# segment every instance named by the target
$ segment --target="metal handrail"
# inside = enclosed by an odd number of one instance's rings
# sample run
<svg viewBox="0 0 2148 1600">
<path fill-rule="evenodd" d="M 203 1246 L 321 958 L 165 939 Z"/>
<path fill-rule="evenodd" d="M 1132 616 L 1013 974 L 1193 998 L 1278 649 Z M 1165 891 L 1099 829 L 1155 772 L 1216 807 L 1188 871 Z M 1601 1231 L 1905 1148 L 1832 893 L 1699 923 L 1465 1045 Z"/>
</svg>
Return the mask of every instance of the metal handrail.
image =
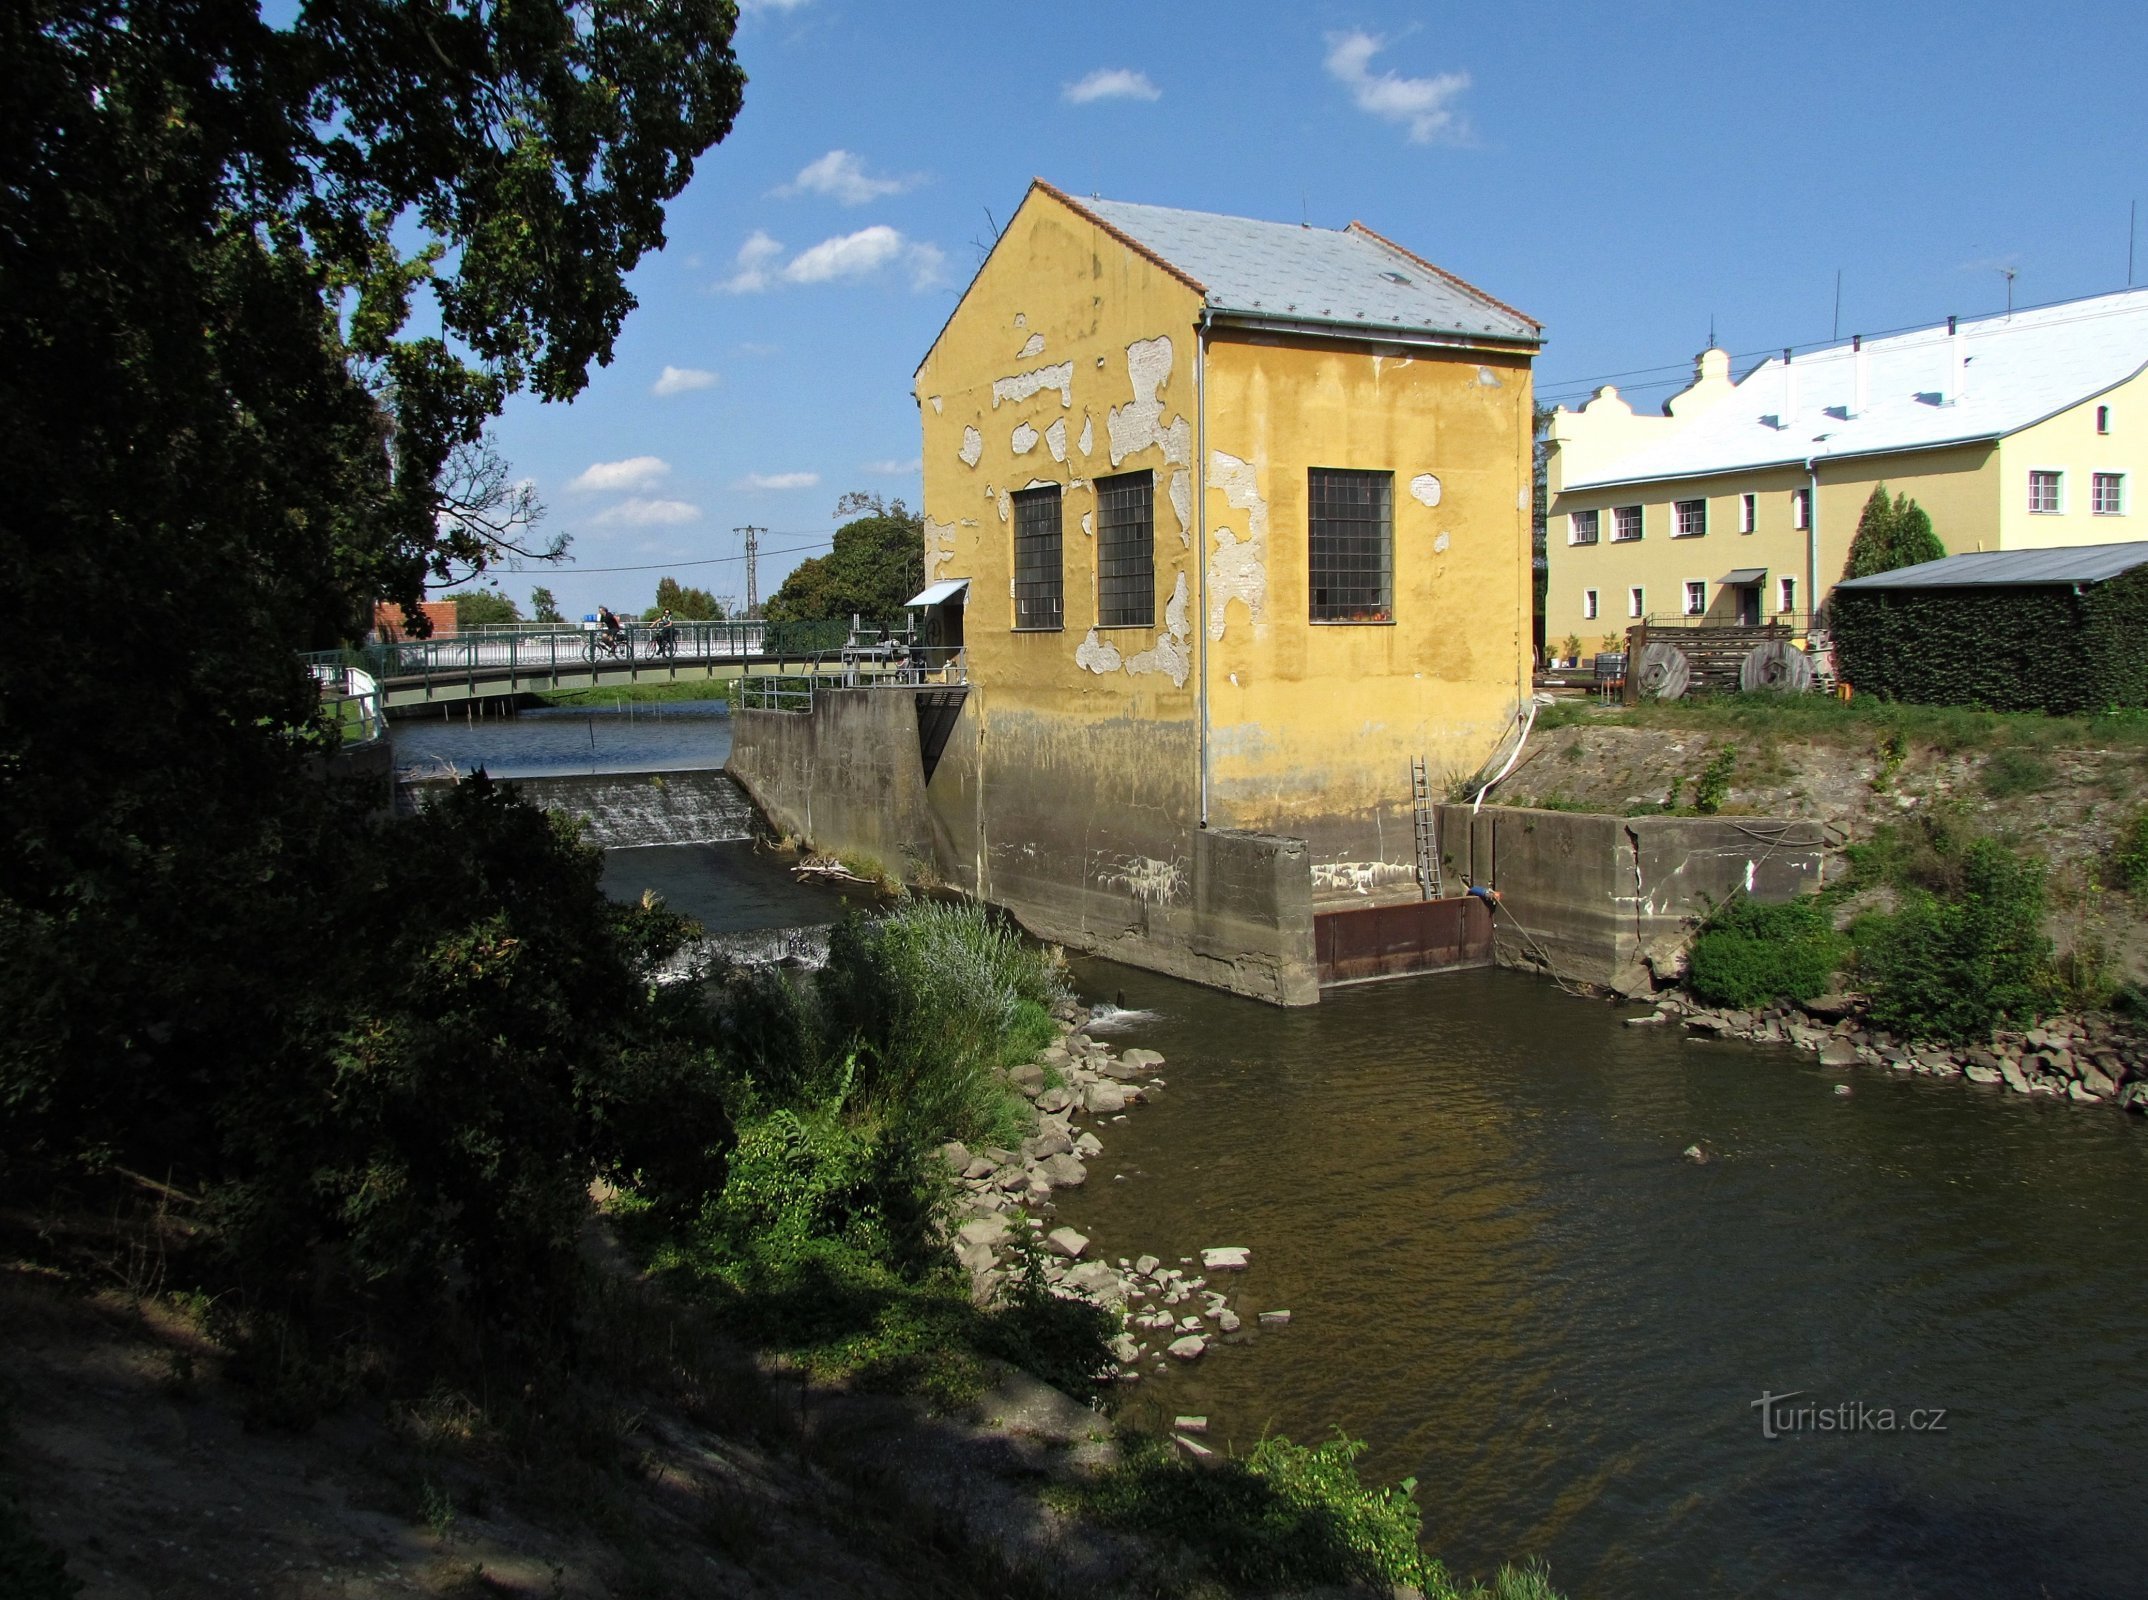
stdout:
<svg viewBox="0 0 2148 1600">
<path fill-rule="evenodd" d="M 349 736 L 350 722 L 343 722 L 346 744 L 374 742 L 384 736 L 387 728 L 379 687 L 373 676 L 362 668 L 339 662 L 308 661 L 308 671 L 319 688 L 324 706 L 333 700 L 340 716 L 345 709 L 355 709 L 356 738 Z"/>
</svg>

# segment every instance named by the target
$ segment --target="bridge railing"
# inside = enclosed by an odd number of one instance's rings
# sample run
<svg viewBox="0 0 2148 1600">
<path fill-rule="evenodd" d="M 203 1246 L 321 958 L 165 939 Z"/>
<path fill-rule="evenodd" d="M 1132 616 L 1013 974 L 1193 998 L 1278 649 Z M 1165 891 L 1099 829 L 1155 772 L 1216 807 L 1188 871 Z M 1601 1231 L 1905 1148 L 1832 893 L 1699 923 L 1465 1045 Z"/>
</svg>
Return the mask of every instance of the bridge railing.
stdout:
<svg viewBox="0 0 2148 1600">
<path fill-rule="evenodd" d="M 771 622 L 760 619 L 675 622 L 667 629 L 652 623 L 632 622 L 610 637 L 594 627 L 542 624 L 493 626 L 436 638 L 388 640 L 307 657 L 314 660 L 360 667 L 378 680 L 405 680 L 455 674 L 550 673 L 595 665 L 660 665 L 668 662 L 808 658 L 840 650 L 851 635 L 847 625 L 839 622 Z"/>
<path fill-rule="evenodd" d="M 817 694 L 825 691 L 959 684 L 967 681 L 962 648 L 915 648 L 906 656 L 889 659 L 864 658 L 852 648 L 841 652 L 842 659 L 823 658 L 812 671 L 792 673 L 747 673 L 735 681 L 731 700 L 737 709 L 810 713 Z"/>
<path fill-rule="evenodd" d="M 323 707 L 341 726 L 346 744 L 371 742 L 383 736 L 387 729 L 378 683 L 366 670 L 340 661 L 308 659 L 307 668 L 320 690 Z"/>
</svg>

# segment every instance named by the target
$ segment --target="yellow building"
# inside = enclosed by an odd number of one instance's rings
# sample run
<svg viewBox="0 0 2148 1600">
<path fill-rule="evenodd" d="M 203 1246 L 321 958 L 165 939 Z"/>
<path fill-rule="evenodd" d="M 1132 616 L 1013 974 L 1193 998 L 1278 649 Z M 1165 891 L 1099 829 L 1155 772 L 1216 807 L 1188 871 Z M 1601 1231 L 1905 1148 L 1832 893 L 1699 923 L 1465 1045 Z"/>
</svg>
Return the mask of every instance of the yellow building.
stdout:
<svg viewBox="0 0 2148 1600">
<path fill-rule="evenodd" d="M 1637 620 L 1705 615 L 1710 621 L 1804 619 L 1841 577 L 1861 509 L 1876 483 L 1919 501 L 1949 553 L 2111 543 L 2136 537 L 2132 490 L 2148 459 L 2148 290 L 2132 290 L 1772 357 L 1734 381 L 1725 351 L 1700 355 L 1693 383 L 1654 416 L 1638 414 L 1608 386 L 1580 410 L 1553 413 L 1545 632 L 1553 652 L 1571 634 L 1590 652 Z"/>
<path fill-rule="evenodd" d="M 963 890 L 1014 909 L 1040 934 L 1221 983 L 1239 954 L 1201 922 L 1239 876 L 1303 840 L 1316 903 L 1416 894 L 1411 762 L 1426 760 L 1434 796 L 1492 755 L 1530 692 L 1529 474 L 1535 322 L 1359 225 L 1333 231 L 1100 200 L 1077 201 L 1039 180 L 1006 227 L 919 368 L 927 571 L 943 636 L 959 628 L 971 688 L 960 726 L 929 783 L 938 859 Z M 1275 997 L 1309 1001 L 1310 974 L 1293 973 Z"/>
</svg>

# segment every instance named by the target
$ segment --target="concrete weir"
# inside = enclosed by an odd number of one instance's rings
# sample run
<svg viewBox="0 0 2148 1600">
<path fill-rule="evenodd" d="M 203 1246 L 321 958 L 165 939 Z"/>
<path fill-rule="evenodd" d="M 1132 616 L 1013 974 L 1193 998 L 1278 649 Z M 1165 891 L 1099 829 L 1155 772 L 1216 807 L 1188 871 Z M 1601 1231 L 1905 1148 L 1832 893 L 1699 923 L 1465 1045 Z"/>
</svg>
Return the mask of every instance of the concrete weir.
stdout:
<svg viewBox="0 0 2148 1600">
<path fill-rule="evenodd" d="M 809 709 L 736 711 L 729 771 L 777 830 L 830 854 L 870 857 L 899 878 L 941 883 L 1008 910 L 1039 938 L 1284 1006 L 1316 1003 L 1322 986 L 1496 964 L 1541 970 L 1609 989 L 1645 988 L 1650 960 L 1665 960 L 1713 905 L 1743 891 L 1763 900 L 1784 900 L 1819 885 L 1826 842 L 1821 824 L 1754 818 L 1618 817 L 1504 808 L 1437 807 L 1446 896 L 1425 902 L 1412 891 L 1315 896 L 1310 848 L 1299 837 L 1200 827 L 1159 782 L 1157 793 L 1110 793 L 1090 762 L 1036 735 L 1021 714 L 992 716 L 977 687 L 954 709 L 941 690 L 888 686 L 816 690 Z M 1169 725 L 1149 734 L 1161 768 L 1175 752 Z M 1463 891 L 1473 886 L 1499 891 L 1497 909 Z M 997 746 L 989 772 L 982 758 L 988 740 Z"/>
</svg>

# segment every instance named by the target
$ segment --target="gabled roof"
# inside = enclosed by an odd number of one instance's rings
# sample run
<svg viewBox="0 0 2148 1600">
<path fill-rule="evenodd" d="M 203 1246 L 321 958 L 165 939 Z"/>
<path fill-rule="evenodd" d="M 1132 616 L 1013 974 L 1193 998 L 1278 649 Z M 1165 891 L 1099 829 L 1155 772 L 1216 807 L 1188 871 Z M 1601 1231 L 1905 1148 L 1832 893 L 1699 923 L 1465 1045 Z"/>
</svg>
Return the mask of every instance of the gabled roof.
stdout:
<svg viewBox="0 0 2148 1600">
<path fill-rule="evenodd" d="M 1908 589 L 2053 585 L 2103 582 L 2148 564 L 2148 540 L 2070 547 L 1965 553 L 1838 583 L 1837 589 Z"/>
<path fill-rule="evenodd" d="M 1855 352 L 1848 342 L 1794 355 L 1796 413 L 1784 416 L 1789 388 L 1781 357 L 1768 358 L 1735 385 L 1733 392 L 1662 439 L 1592 466 L 1585 478 L 1566 477 L 1563 490 L 1701 476 L 1821 459 L 1896 452 L 2002 438 L 2116 386 L 2148 367 L 2148 289 L 2136 289 L 1960 322 L 1965 358 L 1963 394 L 1954 396 L 1951 338 L 1943 324 L 1865 340 L 1866 405 L 1856 408 Z"/>
<path fill-rule="evenodd" d="M 1542 342 L 1541 324 L 1355 222 L 1339 231 L 1118 201 L 1074 199 L 1039 179 L 1035 184 L 1204 294 L 1209 311 L 1220 319 L 1459 338 L 1533 346 Z"/>
</svg>

